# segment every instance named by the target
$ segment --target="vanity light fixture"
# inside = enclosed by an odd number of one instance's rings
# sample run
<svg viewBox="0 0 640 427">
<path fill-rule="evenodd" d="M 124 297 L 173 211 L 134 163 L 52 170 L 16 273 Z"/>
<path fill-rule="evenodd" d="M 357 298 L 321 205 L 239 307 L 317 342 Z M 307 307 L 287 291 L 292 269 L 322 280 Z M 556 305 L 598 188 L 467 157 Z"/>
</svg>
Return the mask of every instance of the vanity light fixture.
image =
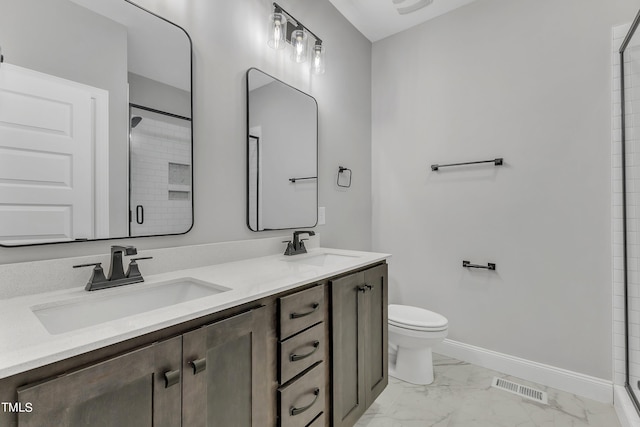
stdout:
<svg viewBox="0 0 640 427">
<path fill-rule="evenodd" d="M 304 63 L 307 59 L 308 53 L 308 38 L 306 33 L 302 27 L 300 27 L 291 33 L 290 41 L 293 49 L 291 57 L 292 60 L 297 63 Z"/>
<path fill-rule="evenodd" d="M 269 17 L 268 46 L 276 50 L 283 49 L 286 42 L 290 43 L 292 47 L 291 59 L 297 63 L 301 63 L 306 62 L 309 56 L 309 36 L 313 37 L 315 42 L 311 54 L 311 71 L 315 74 L 323 74 L 325 71 L 325 50 L 322 44 L 322 40 L 318 37 L 299 21 L 274 2 L 273 5 L 273 12 Z"/>
<path fill-rule="evenodd" d="M 311 64 L 313 74 L 324 74 L 325 70 L 325 49 L 320 41 L 316 41 L 316 42 L 312 50 L 312 62 Z"/>
<path fill-rule="evenodd" d="M 276 50 L 284 49 L 285 47 L 286 36 L 287 20 L 286 16 L 281 12 L 281 9 L 275 8 L 274 13 L 269 16 L 269 21 L 268 46 Z"/>
</svg>

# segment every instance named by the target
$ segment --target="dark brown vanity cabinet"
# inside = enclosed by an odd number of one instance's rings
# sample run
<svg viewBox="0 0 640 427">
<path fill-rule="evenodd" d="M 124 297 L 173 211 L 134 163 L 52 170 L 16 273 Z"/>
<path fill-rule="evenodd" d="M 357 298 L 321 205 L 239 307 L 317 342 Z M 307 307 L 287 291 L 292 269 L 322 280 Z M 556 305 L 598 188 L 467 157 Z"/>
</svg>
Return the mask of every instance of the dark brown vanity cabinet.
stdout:
<svg viewBox="0 0 640 427">
<path fill-rule="evenodd" d="M 275 349 L 270 349 L 267 344 L 269 337 L 276 337 L 272 325 L 273 310 L 263 306 L 203 326 L 172 338 L 48 379 L 17 388 L 17 397 L 24 407 L 28 402 L 33 411 L 19 413 L 11 420 L 0 417 L 0 425 L 23 427 L 89 427 L 102 426 L 125 427 L 237 427 L 261 427 L 275 425 L 275 398 L 268 382 L 276 376 L 268 362 L 275 358 Z M 6 385 L 0 380 L 0 388 Z"/>
<path fill-rule="evenodd" d="M 271 425 L 272 411 L 270 411 L 269 367 L 268 363 L 267 332 L 268 319 L 266 307 L 261 307 L 203 327 L 183 335 L 183 394 L 182 425 L 192 427 L 258 427 Z"/>
<path fill-rule="evenodd" d="M 333 427 L 339 427 L 353 425 L 388 384 L 387 321 L 388 306 L 387 265 L 382 264 L 361 272 L 355 273 L 330 281 L 332 308 L 332 351 Z"/>
<path fill-rule="evenodd" d="M 19 401 L 25 407 L 31 407 L 31 412 L 19 412 L 17 422 L 19 427 L 68 426 L 166 427 L 181 427 L 180 411 L 181 407 L 180 367 L 181 363 L 181 337 L 176 338 L 154 344 L 55 378 L 19 388 L 17 394 Z"/>
<path fill-rule="evenodd" d="M 307 427 L 352 426 L 385 387 L 387 382 L 387 264 L 381 263 L 367 269 L 324 280 L 173 326 L 0 380 L 0 401 L 18 403 L 32 411 L 0 412 L 0 427 L 93 427 L 97 426 L 130 427 Z"/>
</svg>

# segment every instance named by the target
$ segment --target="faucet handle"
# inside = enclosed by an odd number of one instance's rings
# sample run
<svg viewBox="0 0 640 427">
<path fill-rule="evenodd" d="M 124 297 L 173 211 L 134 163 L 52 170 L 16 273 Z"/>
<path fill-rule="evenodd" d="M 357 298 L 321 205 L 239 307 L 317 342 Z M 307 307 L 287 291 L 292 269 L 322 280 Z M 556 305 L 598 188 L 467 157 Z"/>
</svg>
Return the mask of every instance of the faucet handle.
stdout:
<svg viewBox="0 0 640 427">
<path fill-rule="evenodd" d="M 142 277 L 141 273 L 138 266 L 137 261 L 140 260 L 153 259 L 153 257 L 149 256 L 147 257 L 143 257 L 133 258 L 131 259 L 125 276 L 128 278 L 135 277 Z"/>
<path fill-rule="evenodd" d="M 284 240 L 286 241 L 282 241 L 282 243 L 287 243 L 287 247 L 284 253 L 284 255 L 292 255 L 296 252 L 295 251 L 294 245 L 291 240 Z"/>
<path fill-rule="evenodd" d="M 76 265 L 71 266 L 74 268 L 78 268 L 94 266 L 96 268 L 101 268 L 101 262 L 97 262 L 99 263 L 91 263 Z"/>
<path fill-rule="evenodd" d="M 86 285 L 85 289 L 88 291 L 94 289 L 93 286 L 94 284 L 106 282 L 107 280 L 104 274 L 104 272 L 100 262 L 96 263 L 90 263 L 86 264 L 74 265 L 73 268 L 89 267 L 92 266 L 94 267 L 92 274 L 89 280 Z"/>
</svg>

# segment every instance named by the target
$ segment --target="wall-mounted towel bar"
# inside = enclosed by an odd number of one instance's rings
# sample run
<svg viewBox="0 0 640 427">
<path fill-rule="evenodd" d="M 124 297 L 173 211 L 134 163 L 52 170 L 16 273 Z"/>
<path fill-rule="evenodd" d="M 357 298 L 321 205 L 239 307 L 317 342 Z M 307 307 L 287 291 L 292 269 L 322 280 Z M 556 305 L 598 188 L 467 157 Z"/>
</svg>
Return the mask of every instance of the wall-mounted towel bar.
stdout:
<svg viewBox="0 0 640 427">
<path fill-rule="evenodd" d="M 462 262 L 462 266 L 466 268 L 475 268 L 492 270 L 496 270 L 496 264 L 494 263 L 488 263 L 486 266 L 482 265 L 475 264 L 471 264 L 470 261 L 463 260 Z"/>
<path fill-rule="evenodd" d="M 317 177 L 313 176 L 315 177 L 309 177 L 291 178 L 289 180 L 290 182 L 295 183 L 296 181 L 307 180 L 317 179 Z"/>
<path fill-rule="evenodd" d="M 494 163 L 495 166 L 498 166 L 503 165 L 503 158 L 495 158 L 495 159 L 479 161 L 468 162 L 449 164 L 440 165 L 438 164 L 431 165 L 431 170 L 433 171 L 437 171 L 440 169 L 438 168 L 453 166 L 457 166 L 477 164 L 486 163 Z"/>
</svg>

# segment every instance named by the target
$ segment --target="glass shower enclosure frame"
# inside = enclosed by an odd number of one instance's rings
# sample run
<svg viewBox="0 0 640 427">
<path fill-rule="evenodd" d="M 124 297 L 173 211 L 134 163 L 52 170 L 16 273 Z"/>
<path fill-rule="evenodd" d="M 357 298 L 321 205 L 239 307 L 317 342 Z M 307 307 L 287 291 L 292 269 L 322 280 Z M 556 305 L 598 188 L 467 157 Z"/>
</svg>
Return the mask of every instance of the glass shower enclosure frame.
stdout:
<svg viewBox="0 0 640 427">
<path fill-rule="evenodd" d="M 625 334 L 625 387 L 639 415 L 640 413 L 640 215 L 640 160 L 640 133 L 640 115 L 636 116 L 640 111 L 640 37 L 634 38 L 640 22 L 640 10 L 632 24 L 619 49 L 620 61 L 621 129 L 621 156 L 622 204 L 623 250 Z M 638 107 L 634 109 L 634 103 L 638 103 Z M 632 96 L 627 96 L 630 90 Z M 633 129 L 637 124 L 639 129 Z"/>
</svg>

